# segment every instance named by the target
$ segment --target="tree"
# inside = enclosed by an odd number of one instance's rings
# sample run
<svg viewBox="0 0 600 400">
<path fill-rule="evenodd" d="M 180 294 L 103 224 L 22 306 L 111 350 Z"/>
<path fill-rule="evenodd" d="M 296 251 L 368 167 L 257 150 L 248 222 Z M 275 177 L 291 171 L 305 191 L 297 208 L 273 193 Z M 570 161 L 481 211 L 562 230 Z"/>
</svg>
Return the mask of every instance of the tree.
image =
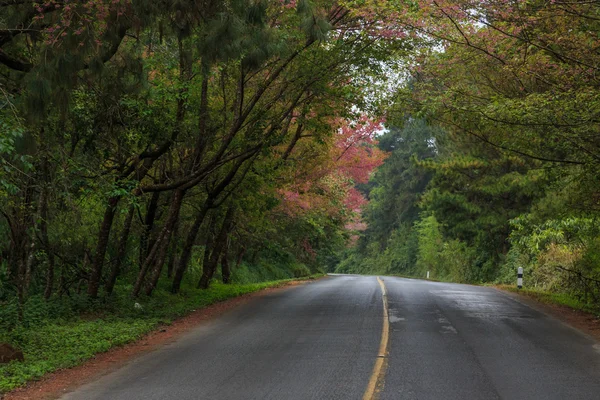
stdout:
<svg viewBox="0 0 600 400">
<path fill-rule="evenodd" d="M 43 276 L 46 297 L 84 291 L 92 298 L 119 291 L 130 283 L 132 296 L 151 295 L 162 279 L 173 277 L 172 292 L 178 293 L 187 276 L 196 272 L 200 248 L 215 274 L 219 261 L 228 264 L 227 250 L 238 254 L 236 264 L 243 264 L 250 254 L 259 263 L 265 243 L 290 227 L 298 235 L 279 241 L 279 254 L 286 254 L 300 273 L 310 272 L 303 262 L 317 270 L 321 250 L 328 255 L 345 241 L 344 224 L 352 218 L 361 200 L 352 184 L 377 166 L 379 154 L 368 136 L 353 138 L 343 155 L 337 131 L 351 121 L 365 122 L 357 110 L 376 116 L 380 105 L 374 95 L 362 96 L 373 77 L 380 75 L 388 52 L 398 44 L 374 35 L 364 35 L 361 28 L 368 20 L 334 1 L 269 2 L 257 0 L 155 2 L 98 0 L 65 5 L 57 3 L 11 2 L 0 5 L 8 18 L 0 20 L 0 86 L 7 105 L 0 112 L 10 135 L 0 148 L 4 168 L 0 231 L 10 233 L 11 243 L 2 247 L 14 293 L 23 303 L 31 285 L 34 295 Z M 291 215 L 282 223 L 273 221 L 285 206 L 284 192 L 304 180 L 315 185 L 309 191 L 321 200 L 310 212 Z M 222 225 L 228 205 L 238 209 L 244 203 L 252 213 L 234 212 L 231 223 Z M 301 158 L 308 154 L 323 162 L 322 169 Z M 262 233 L 246 243 L 250 230 Z M 215 227 L 214 234 L 206 234 L 207 225 Z"/>
<path fill-rule="evenodd" d="M 442 135 L 439 131 L 429 126 L 422 120 L 406 118 L 402 127 L 391 125 L 379 138 L 378 147 L 389 154 L 382 165 L 372 176 L 368 183 L 364 182 L 358 187 L 365 191 L 369 201 L 363 213 L 366 229 L 362 232 L 354 250 L 357 254 L 352 258 L 351 265 L 346 266 L 348 272 L 370 268 L 376 266 L 386 272 L 411 273 L 415 270 L 418 245 L 416 241 L 416 234 L 413 230 L 413 224 L 418 220 L 420 211 L 419 204 L 420 199 L 433 175 L 417 161 L 429 160 L 437 156 L 438 148 L 435 141 Z M 402 117 L 395 117 L 401 121 Z"/>
</svg>

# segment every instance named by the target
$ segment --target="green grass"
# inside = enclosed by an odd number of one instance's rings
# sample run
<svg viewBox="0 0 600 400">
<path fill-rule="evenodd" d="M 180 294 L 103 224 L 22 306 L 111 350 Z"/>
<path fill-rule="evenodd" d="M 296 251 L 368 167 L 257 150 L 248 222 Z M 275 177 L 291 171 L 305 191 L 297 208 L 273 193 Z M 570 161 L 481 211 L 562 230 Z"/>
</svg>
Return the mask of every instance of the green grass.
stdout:
<svg viewBox="0 0 600 400">
<path fill-rule="evenodd" d="M 533 299 L 542 303 L 565 306 L 577 310 L 599 315 L 600 314 L 600 310 L 592 305 L 582 301 L 566 293 L 555 293 L 534 289 L 525 288 L 519 289 L 511 285 L 492 285 L 502 290 L 503 290 L 519 294 Z"/>
<path fill-rule="evenodd" d="M 31 297 L 25 306 L 25 323 L 11 328 L 7 328 L 7 322 L 16 311 L 11 309 L 12 304 L 2 304 L 0 315 L 0 343 L 7 342 L 21 349 L 25 355 L 25 361 L 0 365 L 0 394 L 9 391 L 56 370 L 75 366 L 99 353 L 104 352 L 114 347 L 132 342 L 160 326 L 200 308 L 241 295 L 284 285 L 295 278 L 260 283 L 227 285 L 215 283 L 207 290 L 200 290 L 184 287 L 180 295 L 170 295 L 165 286 L 156 290 L 152 297 L 143 297 L 135 301 L 129 297 L 130 287 L 122 285 L 111 298 L 90 302 L 84 296 L 51 300 L 47 303 L 38 297 Z M 143 306 L 141 310 L 133 306 L 136 301 Z"/>
</svg>

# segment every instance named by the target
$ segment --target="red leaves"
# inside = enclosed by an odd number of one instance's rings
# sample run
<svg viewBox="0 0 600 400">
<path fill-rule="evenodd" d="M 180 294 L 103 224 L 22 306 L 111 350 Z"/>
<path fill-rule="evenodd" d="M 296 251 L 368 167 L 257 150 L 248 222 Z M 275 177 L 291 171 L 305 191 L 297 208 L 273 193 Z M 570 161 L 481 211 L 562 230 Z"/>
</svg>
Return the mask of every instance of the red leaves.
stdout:
<svg viewBox="0 0 600 400">
<path fill-rule="evenodd" d="M 332 129 L 336 129 L 336 133 L 331 137 L 331 143 L 325 150 L 322 159 L 316 167 L 312 164 L 307 165 L 312 170 L 296 172 L 295 181 L 284 189 L 279 190 L 282 200 L 282 210 L 289 215 L 296 215 L 311 211 L 319 211 L 351 221 L 356 223 L 355 218 L 367 201 L 361 193 L 355 188 L 356 184 L 368 182 L 371 173 L 384 161 L 386 154 L 376 147 L 376 135 L 384 129 L 382 119 L 374 120 L 363 114 L 358 121 L 351 121 L 340 119 L 332 121 Z"/>
<path fill-rule="evenodd" d="M 377 167 L 382 164 L 385 158 L 385 154 L 376 147 L 376 135 L 384 130 L 383 123 L 384 119 L 372 120 L 363 114 L 360 118 L 358 122 L 354 123 L 347 121 L 343 121 L 335 145 L 338 150 L 336 161 L 338 171 L 349 178 L 355 183 L 367 183 L 371 173 Z"/>
</svg>

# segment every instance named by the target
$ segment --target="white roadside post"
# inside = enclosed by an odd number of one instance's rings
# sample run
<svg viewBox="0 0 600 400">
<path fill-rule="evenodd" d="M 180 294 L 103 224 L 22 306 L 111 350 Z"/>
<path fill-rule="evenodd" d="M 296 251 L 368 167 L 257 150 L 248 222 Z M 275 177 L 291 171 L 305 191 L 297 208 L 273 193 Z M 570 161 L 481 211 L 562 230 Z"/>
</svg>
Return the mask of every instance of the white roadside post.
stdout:
<svg viewBox="0 0 600 400">
<path fill-rule="evenodd" d="M 430 271 L 427 271 L 427 279 L 429 279 L 430 275 Z"/>
<path fill-rule="evenodd" d="M 518 268 L 517 281 L 517 285 L 518 289 L 521 289 L 523 285 L 523 268 L 521 267 Z"/>
</svg>

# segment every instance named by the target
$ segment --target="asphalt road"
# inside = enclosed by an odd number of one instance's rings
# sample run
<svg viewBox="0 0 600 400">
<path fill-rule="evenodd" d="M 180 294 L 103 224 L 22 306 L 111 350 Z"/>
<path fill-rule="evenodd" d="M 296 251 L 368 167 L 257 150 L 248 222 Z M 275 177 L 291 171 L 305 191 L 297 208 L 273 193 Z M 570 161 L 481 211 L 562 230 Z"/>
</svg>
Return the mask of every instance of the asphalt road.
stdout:
<svg viewBox="0 0 600 400">
<path fill-rule="evenodd" d="M 372 377 L 384 331 L 382 291 L 376 277 L 358 276 L 333 276 L 322 280 L 260 297 L 198 328 L 174 343 L 137 359 L 125 367 L 77 390 L 63 398 L 80 400 L 107 399 L 114 400 L 191 399 L 231 400 L 240 399 L 362 399 Z M 387 293 L 389 338 L 386 342 L 387 353 L 380 373 L 376 397 L 380 399 L 536 399 L 551 400 L 600 399 L 600 345 L 584 335 L 494 289 L 387 277 L 382 277 Z"/>
</svg>

